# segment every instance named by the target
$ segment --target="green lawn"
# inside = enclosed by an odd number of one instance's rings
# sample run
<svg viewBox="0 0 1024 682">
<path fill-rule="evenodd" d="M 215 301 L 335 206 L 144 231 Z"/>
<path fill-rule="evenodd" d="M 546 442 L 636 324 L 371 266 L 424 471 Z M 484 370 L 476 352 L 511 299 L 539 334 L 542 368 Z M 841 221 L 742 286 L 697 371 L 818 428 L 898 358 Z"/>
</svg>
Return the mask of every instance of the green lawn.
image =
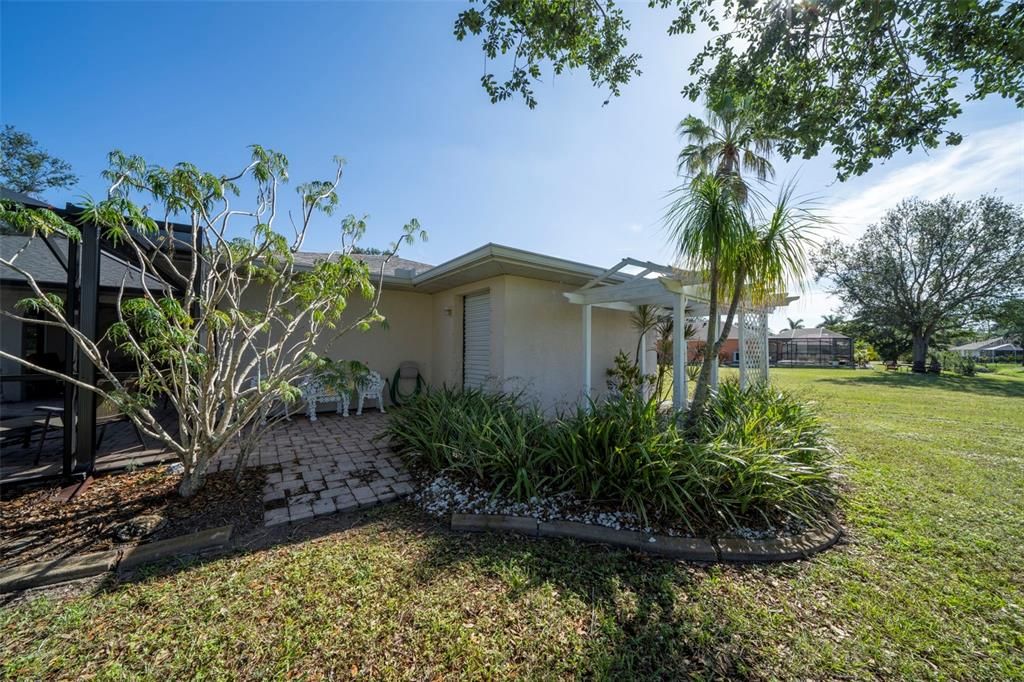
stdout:
<svg viewBox="0 0 1024 682">
<path fill-rule="evenodd" d="M 80 677 L 167 679 L 180 676 L 326 678 L 358 675 L 413 678 L 707 678 L 1024 679 L 1024 375 L 1018 371 L 964 378 L 883 374 L 879 371 L 781 370 L 774 373 L 776 382 L 818 403 L 841 450 L 850 487 L 843 505 L 849 541 L 811 561 L 768 567 L 696 567 L 568 541 L 530 541 L 505 537 L 452 535 L 406 506 L 377 510 L 355 529 L 155 574 L 140 583 L 108 585 L 97 594 L 60 601 L 46 598 L 0 610 L 0 661 L 11 678 Z"/>
</svg>

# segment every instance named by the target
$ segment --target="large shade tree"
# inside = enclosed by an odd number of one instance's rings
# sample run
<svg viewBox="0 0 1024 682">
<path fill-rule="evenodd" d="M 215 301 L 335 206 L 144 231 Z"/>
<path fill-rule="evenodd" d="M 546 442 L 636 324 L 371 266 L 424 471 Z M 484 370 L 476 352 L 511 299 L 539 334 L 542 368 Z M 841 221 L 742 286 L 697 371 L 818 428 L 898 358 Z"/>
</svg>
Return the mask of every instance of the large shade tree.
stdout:
<svg viewBox="0 0 1024 682">
<path fill-rule="evenodd" d="M 332 178 L 298 185 L 295 209 L 289 213 L 278 189 L 288 178 L 285 156 L 254 145 L 250 162 L 239 172 L 229 176 L 207 172 L 185 162 L 170 168 L 147 165 L 142 158 L 113 152 L 105 176 L 110 183 L 106 198 L 87 201 L 74 226 L 47 210 L 30 209 L 5 201 L 0 209 L 0 223 L 25 233 L 27 246 L 0 262 L 21 275 L 33 293 L 14 310 L 1 311 L 8 317 L 65 331 L 85 360 L 96 366 L 100 380 L 93 385 L 0 350 L 0 356 L 100 395 L 123 410 L 144 434 L 180 457 L 185 469 L 179 492 L 188 497 L 203 485 L 208 467 L 218 456 L 236 451 L 239 471 L 252 447 L 283 418 L 285 405 L 297 398 L 300 377 L 323 362 L 315 352 L 343 334 L 382 322 L 379 282 L 386 264 L 402 243 L 425 237 L 415 219 L 408 222 L 374 274 L 352 253 L 367 224 L 353 215 L 342 219 L 336 252 L 306 267 L 296 256 L 318 215 L 332 215 L 338 206 L 342 164 L 339 158 Z M 77 240 L 85 230 L 95 230 L 126 253 L 134 284 L 122 283 L 116 304 L 117 320 L 101 340 L 90 339 L 67 315 L 61 298 L 39 285 L 31 268 L 19 261 L 31 241 L 53 233 Z M 137 371 L 131 381 L 114 371 L 106 350 L 111 344 L 134 361 Z M 178 419 L 170 426 L 156 407 L 167 399 Z M 173 230 L 172 219 L 187 224 L 186 237 Z M 364 300 L 351 311 L 350 302 Z"/>
<path fill-rule="evenodd" d="M 910 337 L 915 371 L 924 372 L 929 346 L 936 335 L 962 327 L 982 316 L 994 305 L 1024 293 L 1024 213 L 1021 208 L 994 196 L 984 196 L 975 201 L 958 201 L 948 196 L 935 201 L 908 199 L 886 213 L 880 222 L 870 226 L 854 244 L 833 239 L 813 258 L 818 278 L 826 281 L 830 292 L 839 298 L 847 315 Z"/>
<path fill-rule="evenodd" d="M 690 65 L 691 80 L 681 86 L 692 100 L 725 90 L 747 94 L 754 118 L 780 139 L 779 150 L 785 158 L 815 156 L 826 146 L 832 150 L 839 179 L 866 173 L 876 160 L 890 158 L 895 152 L 960 143 L 952 122 L 962 111 L 964 103 L 993 95 L 1012 99 L 1024 107 L 1024 1 L 968 0 L 937 2 L 930 0 L 837 0 L 829 2 L 777 2 L 770 0 L 648 0 L 650 6 L 669 10 L 668 33 L 684 35 L 705 29 L 712 34 Z M 455 34 L 459 40 L 478 35 L 486 58 L 482 82 L 493 102 L 520 95 L 531 108 L 538 104 L 532 87 L 543 78 L 547 65 L 555 73 L 584 68 L 595 85 L 616 96 L 641 70 L 641 54 L 626 43 L 631 24 L 623 10 L 610 0 L 474 0 L 456 17 Z M 508 69 L 504 79 L 494 73 Z"/>
<path fill-rule="evenodd" d="M 41 148 L 34 138 L 24 131 L 20 131 L 11 125 L 5 125 L 0 134 L 0 185 L 13 191 L 31 195 L 36 195 L 49 189 L 70 187 L 77 182 L 77 178 L 68 162 L 51 155 Z"/>
</svg>

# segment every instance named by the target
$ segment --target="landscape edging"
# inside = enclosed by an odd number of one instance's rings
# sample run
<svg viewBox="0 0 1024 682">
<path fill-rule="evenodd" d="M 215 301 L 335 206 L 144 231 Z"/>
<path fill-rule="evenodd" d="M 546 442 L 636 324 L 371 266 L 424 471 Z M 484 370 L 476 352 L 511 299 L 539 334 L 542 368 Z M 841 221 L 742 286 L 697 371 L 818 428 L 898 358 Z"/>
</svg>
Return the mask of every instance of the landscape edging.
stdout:
<svg viewBox="0 0 1024 682">
<path fill-rule="evenodd" d="M 109 550 L 35 562 L 3 570 L 0 574 L 0 594 L 95 576 L 109 571 L 132 569 L 145 564 L 226 546 L 233 531 L 233 524 L 123 549 Z"/>
<path fill-rule="evenodd" d="M 653 554 L 695 562 L 714 563 L 722 562 L 765 563 L 797 560 L 808 558 L 834 545 L 840 538 L 842 531 L 838 523 L 832 518 L 824 527 L 812 529 L 796 536 L 764 539 L 681 537 L 646 533 L 572 521 L 541 521 L 536 518 L 495 514 L 478 514 L 452 513 L 450 523 L 452 530 L 466 532 L 486 532 L 491 531 L 515 533 L 531 537 L 568 538 L 581 541 L 625 547 Z"/>
</svg>

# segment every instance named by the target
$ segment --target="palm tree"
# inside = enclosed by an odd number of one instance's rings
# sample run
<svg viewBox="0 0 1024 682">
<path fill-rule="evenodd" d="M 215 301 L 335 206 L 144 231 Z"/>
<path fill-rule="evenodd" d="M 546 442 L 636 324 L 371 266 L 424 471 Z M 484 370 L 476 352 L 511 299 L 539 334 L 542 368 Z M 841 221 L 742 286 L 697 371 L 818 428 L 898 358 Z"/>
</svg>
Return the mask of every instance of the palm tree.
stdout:
<svg viewBox="0 0 1024 682">
<path fill-rule="evenodd" d="M 826 328 L 840 325 L 844 322 L 844 318 L 840 315 L 836 314 L 827 314 L 822 317 L 822 320 L 820 326 Z"/>
<path fill-rule="evenodd" d="M 703 174 L 713 173 L 729 180 L 733 192 L 740 204 L 746 204 L 748 189 L 741 172 L 753 173 L 761 182 L 775 175 L 769 158 L 776 140 L 760 131 L 746 97 L 728 95 L 713 103 L 709 101 L 706 120 L 692 115 L 685 118 L 677 126 L 677 134 L 686 143 L 677 158 L 677 172 L 695 179 Z"/>
<path fill-rule="evenodd" d="M 789 325 L 790 330 L 804 329 L 803 318 L 795 320 L 787 317 L 787 321 Z"/>
<path fill-rule="evenodd" d="M 719 301 L 728 302 L 728 310 L 720 333 L 716 338 L 713 325 L 708 325 L 707 346 L 688 417 L 691 426 L 702 416 L 709 389 L 711 368 L 727 338 L 741 301 L 751 305 L 771 305 L 793 281 L 803 288 L 808 267 L 807 251 L 813 243 L 813 231 L 821 220 L 805 207 L 793 204 L 792 185 L 784 186 L 778 199 L 766 216 L 752 214 L 749 218 L 741 211 L 732 190 L 734 185 L 721 177 L 704 174 L 674 204 L 668 215 L 670 232 L 677 246 L 678 255 L 691 267 L 703 271 L 708 282 L 709 319 L 715 319 L 719 312 Z"/>
</svg>

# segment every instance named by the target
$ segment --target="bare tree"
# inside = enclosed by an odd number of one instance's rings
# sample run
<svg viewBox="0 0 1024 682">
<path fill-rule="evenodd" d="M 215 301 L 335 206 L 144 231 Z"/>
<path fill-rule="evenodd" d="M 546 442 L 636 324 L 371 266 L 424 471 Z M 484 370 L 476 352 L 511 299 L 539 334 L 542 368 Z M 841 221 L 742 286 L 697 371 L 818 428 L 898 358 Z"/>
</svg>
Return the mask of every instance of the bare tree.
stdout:
<svg viewBox="0 0 1024 682">
<path fill-rule="evenodd" d="M 0 221 L 27 234 L 26 247 L 0 262 L 23 276 L 35 296 L 19 302 L 18 311 L 2 311 L 7 317 L 62 329 L 103 378 L 97 387 L 0 351 L 2 356 L 100 395 L 122 408 L 143 433 L 179 456 L 185 468 L 179 492 L 188 497 L 203 485 L 209 464 L 233 443 L 240 443 L 238 470 L 254 444 L 283 417 L 282 405 L 299 398 L 298 379 L 319 361 L 314 350 L 347 332 L 384 321 L 378 307 L 384 267 L 403 243 L 426 237 L 415 218 L 405 225 L 400 237 L 386 252 L 375 281 L 366 264 L 351 255 L 367 224 L 351 215 L 342 220 L 339 249 L 308 267 L 295 259 L 316 214 L 331 215 L 337 206 L 343 162 L 337 158 L 334 178 L 298 185 L 299 207 L 286 217 L 292 236 L 286 237 L 275 228 L 282 217 L 278 187 L 289 178 L 284 155 L 253 145 L 251 162 L 238 174 L 228 177 L 205 172 L 186 162 L 170 168 L 148 166 L 142 158 L 113 152 L 105 176 L 111 184 L 104 200 L 87 202 L 77 226 L 97 230 L 132 256 L 117 299 L 117 320 L 100 341 L 91 339 L 66 318 L 61 297 L 43 290 L 30 270 L 18 264 L 18 258 L 38 236 L 58 233 L 77 240 L 80 231 L 50 211 L 3 204 Z M 102 342 L 108 341 L 136 362 L 138 376 L 130 383 L 113 372 Z M 167 398 L 179 417 L 175 428 L 164 427 L 155 408 L 157 400 Z M 240 210 L 231 203 L 244 185 L 252 191 L 253 207 Z M 368 300 L 365 312 L 345 315 L 352 295 Z M 172 218 L 188 223 L 185 237 L 173 229 Z M 24 312 L 43 313 L 43 320 L 27 319 Z M 146 207 L 132 201 L 139 194 L 151 202 Z"/>
</svg>

